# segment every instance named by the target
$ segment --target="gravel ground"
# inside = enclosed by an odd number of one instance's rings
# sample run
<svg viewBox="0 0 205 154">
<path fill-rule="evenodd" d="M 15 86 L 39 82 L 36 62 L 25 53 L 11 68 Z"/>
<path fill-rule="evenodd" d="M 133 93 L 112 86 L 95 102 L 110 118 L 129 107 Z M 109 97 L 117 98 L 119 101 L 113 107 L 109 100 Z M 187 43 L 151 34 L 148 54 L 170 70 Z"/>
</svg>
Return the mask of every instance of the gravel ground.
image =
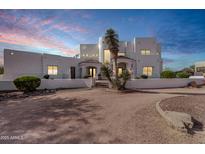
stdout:
<svg viewBox="0 0 205 154">
<path fill-rule="evenodd" d="M 5 100 L 0 102 L 0 143 L 204 143 L 205 137 L 197 134 L 194 136 L 179 132 L 169 127 L 161 116 L 157 112 L 155 109 L 156 102 L 162 99 L 169 98 L 178 95 L 162 94 L 157 94 L 139 93 L 135 92 L 131 93 L 118 93 L 99 88 L 95 89 L 89 90 L 62 90 L 58 91 L 54 94 L 42 96 L 32 96 L 24 98 Z"/>
<path fill-rule="evenodd" d="M 204 125 L 205 125 L 205 97 L 204 95 L 201 95 L 197 96 L 183 96 L 175 97 L 163 100 L 160 104 L 160 105 L 164 111 L 165 110 L 172 111 L 183 112 L 187 113 L 194 117 L 196 120 L 200 122 Z"/>
</svg>

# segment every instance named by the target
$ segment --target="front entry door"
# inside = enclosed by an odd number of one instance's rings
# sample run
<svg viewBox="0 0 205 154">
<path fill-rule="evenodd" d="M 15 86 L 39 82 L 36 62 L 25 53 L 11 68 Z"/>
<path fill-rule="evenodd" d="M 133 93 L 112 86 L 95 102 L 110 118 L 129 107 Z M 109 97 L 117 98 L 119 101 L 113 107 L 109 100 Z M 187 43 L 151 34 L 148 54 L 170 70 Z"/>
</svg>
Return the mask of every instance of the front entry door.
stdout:
<svg viewBox="0 0 205 154">
<path fill-rule="evenodd" d="M 71 79 L 75 79 L 75 67 L 71 67 L 70 70 L 71 75 Z"/>
<path fill-rule="evenodd" d="M 92 67 L 90 67 L 89 70 L 89 74 L 90 76 L 95 78 L 96 76 L 96 68 Z"/>
</svg>

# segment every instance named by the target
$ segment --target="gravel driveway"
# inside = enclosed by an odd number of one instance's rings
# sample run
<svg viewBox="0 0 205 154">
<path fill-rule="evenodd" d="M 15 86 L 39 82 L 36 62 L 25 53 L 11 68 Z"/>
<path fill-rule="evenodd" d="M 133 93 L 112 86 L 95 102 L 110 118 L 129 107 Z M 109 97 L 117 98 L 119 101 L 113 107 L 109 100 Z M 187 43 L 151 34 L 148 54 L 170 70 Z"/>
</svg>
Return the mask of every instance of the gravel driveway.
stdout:
<svg viewBox="0 0 205 154">
<path fill-rule="evenodd" d="M 156 102 L 162 99 L 177 96 L 173 94 L 166 94 L 132 93 L 118 93 L 99 88 L 98 89 L 86 90 L 62 90 L 58 91 L 54 94 L 43 96 L 35 96 L 19 99 L 8 100 L 0 102 L 0 129 L 1 143 L 204 143 L 204 136 L 200 136 L 197 134 L 193 136 L 182 133 L 172 129 L 166 123 L 155 110 L 155 106 Z"/>
</svg>

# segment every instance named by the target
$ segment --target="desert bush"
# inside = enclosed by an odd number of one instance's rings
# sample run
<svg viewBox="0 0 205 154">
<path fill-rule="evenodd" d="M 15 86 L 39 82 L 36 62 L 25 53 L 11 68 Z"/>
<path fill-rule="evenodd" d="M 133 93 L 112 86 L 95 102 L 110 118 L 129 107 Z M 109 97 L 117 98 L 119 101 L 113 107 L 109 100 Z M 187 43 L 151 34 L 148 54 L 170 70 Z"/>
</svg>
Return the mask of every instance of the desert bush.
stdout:
<svg viewBox="0 0 205 154">
<path fill-rule="evenodd" d="M 33 76 L 21 76 L 23 77 L 16 78 L 13 82 L 17 89 L 21 91 L 27 92 L 31 92 L 36 90 L 36 88 L 38 88 L 40 86 L 41 80 L 40 78 Z"/>
<path fill-rule="evenodd" d="M 189 78 L 190 74 L 186 72 L 178 72 L 176 75 L 177 78 Z"/>
<path fill-rule="evenodd" d="M 0 66 L 0 74 L 4 74 L 4 67 L 2 66 Z"/>
<path fill-rule="evenodd" d="M 112 72 L 111 68 L 107 65 L 103 65 L 101 68 L 101 72 L 103 76 L 107 78 L 112 85 L 113 88 L 116 89 L 121 90 L 125 89 L 126 82 L 129 80 L 131 76 L 128 70 L 123 70 L 121 75 L 117 78 L 111 78 L 112 74 Z"/>
<path fill-rule="evenodd" d="M 148 77 L 148 76 L 144 74 L 142 75 L 141 76 L 142 79 L 147 79 Z"/>
<path fill-rule="evenodd" d="M 126 69 L 125 71 L 124 69 L 120 77 L 122 79 L 120 89 L 125 89 L 125 86 L 127 82 L 131 77 L 131 76 L 130 72 Z"/>
<path fill-rule="evenodd" d="M 101 72 L 103 76 L 107 78 L 109 81 L 110 82 L 112 83 L 112 78 L 111 80 L 112 72 L 111 68 L 107 65 L 103 65 L 101 68 Z"/>
<path fill-rule="evenodd" d="M 42 77 L 45 79 L 49 79 L 50 76 L 47 74 Z"/>
<path fill-rule="evenodd" d="M 161 78 L 175 78 L 176 76 L 175 72 L 174 72 L 170 70 L 166 70 L 166 71 L 161 72 Z"/>
</svg>

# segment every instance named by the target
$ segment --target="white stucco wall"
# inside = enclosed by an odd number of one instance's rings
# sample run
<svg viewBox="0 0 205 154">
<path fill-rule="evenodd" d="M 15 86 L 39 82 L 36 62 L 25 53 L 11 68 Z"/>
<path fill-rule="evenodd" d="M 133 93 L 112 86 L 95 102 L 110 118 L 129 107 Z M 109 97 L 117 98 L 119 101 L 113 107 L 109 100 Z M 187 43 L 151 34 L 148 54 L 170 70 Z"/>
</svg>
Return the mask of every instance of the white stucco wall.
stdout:
<svg viewBox="0 0 205 154">
<path fill-rule="evenodd" d="M 79 78 L 80 75 L 79 70 L 79 65 L 78 65 L 81 60 L 76 58 L 70 57 L 64 57 L 56 55 L 44 54 L 35 53 L 20 51 L 5 49 L 4 52 L 4 67 L 5 71 L 3 79 L 10 80 L 12 80 L 20 76 L 29 75 L 33 76 L 37 76 L 41 78 L 45 75 L 48 74 L 48 66 L 50 65 L 54 65 L 58 66 L 58 75 L 50 75 L 51 78 L 71 78 L 71 72 L 70 74 L 71 67 L 75 67 L 75 78 Z"/>
<path fill-rule="evenodd" d="M 154 38 L 135 38 L 134 40 L 135 48 L 134 48 L 136 55 L 135 54 L 136 58 L 137 68 L 137 72 L 136 76 L 141 76 L 143 73 L 143 67 L 149 66 L 153 67 L 153 73 L 152 77 L 156 78 L 160 77 L 160 74 L 162 70 L 162 66 L 161 51 L 160 46 L 156 41 Z M 151 51 L 151 55 L 141 55 L 141 49 L 149 49 Z"/>
<path fill-rule="evenodd" d="M 6 49 L 4 51 L 4 68 L 5 70 L 4 75 L 4 79 L 13 79 L 19 76 L 26 75 L 33 75 L 37 76 L 42 77 L 42 55 L 37 53 L 33 53 L 20 51 L 17 51 Z"/>
<path fill-rule="evenodd" d="M 195 82 L 199 85 L 203 85 L 205 82 L 205 80 L 203 79 L 135 79 L 128 81 L 126 85 L 126 88 L 131 89 L 150 89 L 154 88 L 152 89 L 159 88 L 175 88 L 184 87 L 188 85 L 191 81 L 197 81 Z"/>
<path fill-rule="evenodd" d="M 90 59 L 95 60 L 99 60 L 99 49 L 98 44 L 80 44 L 80 56 L 81 60 L 86 60 Z"/>
<path fill-rule="evenodd" d="M 41 87 L 40 85 L 39 89 L 52 89 L 67 88 L 77 88 L 92 87 L 92 79 L 58 79 L 50 80 L 42 79 L 41 82 Z"/>
<path fill-rule="evenodd" d="M 119 44 L 119 50 L 120 54 L 122 52 L 129 58 L 136 60 L 135 65 L 134 72 L 135 72 L 134 76 L 141 76 L 143 73 L 143 67 L 147 67 L 148 66 L 153 67 L 153 73 L 152 77 L 156 78 L 160 77 L 160 74 L 162 70 L 162 66 L 161 51 L 160 45 L 156 40 L 155 38 L 134 38 L 134 40 L 132 41 L 120 41 Z M 100 62 L 104 63 L 103 56 L 103 52 L 105 48 L 106 50 L 106 46 L 103 42 L 103 38 L 100 38 L 99 41 L 99 58 Z M 151 51 L 151 55 L 141 55 L 141 49 L 148 49 Z"/>
<path fill-rule="evenodd" d="M 54 65 L 58 66 L 58 75 L 53 75 L 53 76 L 51 75 L 52 78 L 71 78 L 71 72 L 70 74 L 71 67 L 75 67 L 75 74 L 76 78 L 79 78 L 79 69 L 78 64 L 80 61 L 80 59 L 68 57 L 64 57 L 60 56 L 47 54 L 43 54 L 43 75 L 48 74 L 48 66 L 50 65 Z"/>
<path fill-rule="evenodd" d="M 50 80 L 52 79 L 47 80 L 42 78 L 40 87 L 37 89 L 53 89 L 68 88 L 84 88 L 88 87 L 88 88 L 92 87 L 93 83 L 93 80 L 91 79 L 56 79 Z M 14 84 L 13 85 L 13 81 L 5 80 L 4 81 L 0 81 L 0 91 L 6 91 L 13 90 L 17 90 Z"/>
</svg>

